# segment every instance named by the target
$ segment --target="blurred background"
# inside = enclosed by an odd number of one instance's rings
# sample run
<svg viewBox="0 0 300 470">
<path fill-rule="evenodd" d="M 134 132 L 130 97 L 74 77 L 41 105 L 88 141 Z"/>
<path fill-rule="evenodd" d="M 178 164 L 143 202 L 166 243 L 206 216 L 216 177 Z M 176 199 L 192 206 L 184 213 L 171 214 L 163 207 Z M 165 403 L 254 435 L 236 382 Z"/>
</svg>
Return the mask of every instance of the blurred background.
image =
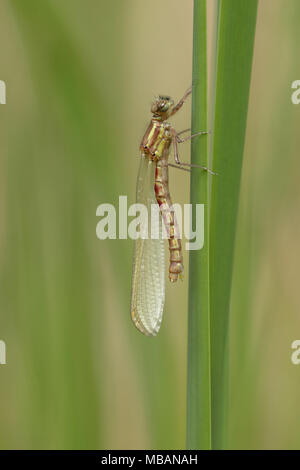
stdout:
<svg viewBox="0 0 300 470">
<path fill-rule="evenodd" d="M 167 286 L 167 299 L 163 324 L 158 338 L 144 338 L 132 325 L 129 314 L 133 240 L 97 240 L 96 235 L 96 207 L 102 203 L 118 204 L 119 195 L 128 195 L 128 204 L 134 203 L 140 141 L 150 116 L 149 108 L 155 94 L 165 93 L 179 99 L 191 82 L 193 0 L 117 0 L 110 2 L 99 0 L 0 0 L 0 77 L 7 85 L 7 105 L 0 105 L 0 337 L 7 345 L 7 365 L 0 366 L 0 447 L 4 449 L 176 449 L 185 447 L 186 363 L 188 260 L 185 252 L 186 279 L 183 283 Z M 291 363 L 291 343 L 300 337 L 299 206 L 300 202 L 299 123 L 300 107 L 291 103 L 292 81 L 300 79 L 299 38 L 299 0 L 260 0 L 259 7 L 237 237 L 231 315 L 230 448 L 300 448 L 299 407 L 300 367 Z M 170 169 L 171 190 L 174 202 L 189 203 L 189 174 Z M 189 127 L 191 106 L 189 102 L 173 121 L 178 130 Z M 208 0 L 210 63 L 212 58 L 214 0 Z M 189 147 L 181 147 L 182 160 L 189 161 Z"/>
</svg>

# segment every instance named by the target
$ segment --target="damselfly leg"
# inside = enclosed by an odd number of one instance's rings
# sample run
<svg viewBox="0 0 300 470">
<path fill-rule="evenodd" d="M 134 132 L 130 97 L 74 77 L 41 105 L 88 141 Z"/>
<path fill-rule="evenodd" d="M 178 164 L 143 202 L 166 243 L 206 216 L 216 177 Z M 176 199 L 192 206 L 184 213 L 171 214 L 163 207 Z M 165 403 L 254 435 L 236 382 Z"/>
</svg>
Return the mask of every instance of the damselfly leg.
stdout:
<svg viewBox="0 0 300 470">
<path fill-rule="evenodd" d="M 191 135 L 183 139 L 182 139 L 178 136 L 180 135 L 190 130 L 191 129 L 187 129 L 178 133 L 177 133 L 175 129 L 173 127 L 172 132 L 172 137 L 174 148 L 174 159 L 177 165 L 198 168 L 202 169 L 213 175 L 217 175 L 217 173 L 204 166 L 193 164 L 186 163 L 179 161 L 178 143 L 182 143 L 191 139 L 197 136 L 210 134 L 212 132 L 208 131 L 201 131 L 197 133 Z"/>
<path fill-rule="evenodd" d="M 170 113 L 169 117 L 172 116 L 178 112 L 181 108 L 190 94 L 192 93 L 192 85 L 185 93 L 184 95 L 179 101 L 172 109 L 171 113 Z"/>
<path fill-rule="evenodd" d="M 212 132 L 208 131 L 201 131 L 191 135 L 184 138 L 183 139 L 178 136 L 185 132 L 186 132 L 191 129 L 188 129 L 186 130 L 176 134 L 176 138 L 178 143 L 182 143 L 192 139 L 193 138 L 197 136 L 210 134 Z"/>
<path fill-rule="evenodd" d="M 186 168 L 183 168 L 182 166 L 175 164 L 168 163 L 168 166 L 170 166 L 174 168 L 189 172 L 191 172 L 191 170 Z"/>
</svg>

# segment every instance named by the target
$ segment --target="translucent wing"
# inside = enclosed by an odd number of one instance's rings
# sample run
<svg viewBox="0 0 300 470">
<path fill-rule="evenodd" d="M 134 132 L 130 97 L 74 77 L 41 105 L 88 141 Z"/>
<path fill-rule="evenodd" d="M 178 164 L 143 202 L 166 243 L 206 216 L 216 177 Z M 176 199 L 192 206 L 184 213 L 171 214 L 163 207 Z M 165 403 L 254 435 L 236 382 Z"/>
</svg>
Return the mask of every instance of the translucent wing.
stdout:
<svg viewBox="0 0 300 470">
<path fill-rule="evenodd" d="M 144 334 L 150 336 L 155 336 L 158 332 L 161 324 L 163 312 L 165 296 L 165 256 L 164 241 L 162 237 L 162 225 L 159 217 L 156 217 L 156 227 L 153 226 L 153 217 L 152 220 L 152 234 L 155 230 L 158 236 L 155 240 L 149 236 L 147 239 L 139 238 L 135 241 L 134 254 L 133 271 L 131 305 L 131 313 L 132 319 L 136 327 Z M 148 222 L 151 214 L 151 204 L 157 204 L 154 191 L 155 167 L 155 163 L 149 160 L 148 156 L 142 155 L 137 183 L 137 203 L 143 204 L 147 207 L 148 217 Z M 148 235 L 150 235 L 150 224 L 148 224 Z"/>
</svg>

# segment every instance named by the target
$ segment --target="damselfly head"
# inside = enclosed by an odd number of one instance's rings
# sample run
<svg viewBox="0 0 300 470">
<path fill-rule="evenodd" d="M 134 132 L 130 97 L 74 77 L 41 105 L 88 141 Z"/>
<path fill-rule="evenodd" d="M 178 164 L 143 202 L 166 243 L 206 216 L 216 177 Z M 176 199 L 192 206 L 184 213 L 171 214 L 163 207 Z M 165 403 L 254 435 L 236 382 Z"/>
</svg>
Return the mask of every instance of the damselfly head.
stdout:
<svg viewBox="0 0 300 470">
<path fill-rule="evenodd" d="M 162 120 L 167 119 L 174 104 L 173 100 L 169 96 L 161 95 L 157 97 L 153 104 L 152 103 L 151 111 L 155 117 L 162 119 Z"/>
</svg>

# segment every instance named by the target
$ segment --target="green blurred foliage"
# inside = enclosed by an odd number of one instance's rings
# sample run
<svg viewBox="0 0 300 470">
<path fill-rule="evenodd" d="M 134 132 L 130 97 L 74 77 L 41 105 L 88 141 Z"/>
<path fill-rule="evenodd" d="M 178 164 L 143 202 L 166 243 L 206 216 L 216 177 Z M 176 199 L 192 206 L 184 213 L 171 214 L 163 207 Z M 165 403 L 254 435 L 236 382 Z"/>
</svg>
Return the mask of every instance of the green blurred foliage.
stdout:
<svg viewBox="0 0 300 470">
<path fill-rule="evenodd" d="M 185 448 L 187 280 L 177 286 L 168 286 L 166 311 L 161 333 L 154 339 L 145 338 L 133 328 L 129 314 L 130 282 L 133 242 L 129 240 L 98 240 L 95 235 L 97 206 L 103 202 L 118 203 L 119 195 L 128 195 L 128 204 L 134 203 L 139 141 L 149 118 L 149 106 L 154 94 L 162 92 L 179 98 L 191 82 L 192 38 L 192 0 L 183 4 L 178 0 L 127 1 L 73 0 L 2 0 L 0 6 L 0 79 L 7 83 L 7 105 L 0 105 L 0 167 L 0 338 L 7 343 L 7 365 L 0 367 L 0 448 L 53 448 Z M 299 163 L 296 157 L 299 144 L 298 120 L 299 108 L 291 104 L 291 82 L 299 78 L 298 33 L 297 16 L 300 12 L 298 0 L 264 0 L 260 3 L 238 229 L 232 304 L 231 338 L 231 447 L 282 448 L 300 447 L 298 394 L 299 370 L 290 363 L 290 345 L 300 332 L 298 283 L 299 231 Z M 189 180 L 185 173 L 170 170 L 171 188 L 175 202 L 189 202 Z M 179 130 L 188 127 L 191 108 L 189 104 L 173 122 Z M 181 149 L 182 160 L 189 159 L 189 145 Z"/>
</svg>

